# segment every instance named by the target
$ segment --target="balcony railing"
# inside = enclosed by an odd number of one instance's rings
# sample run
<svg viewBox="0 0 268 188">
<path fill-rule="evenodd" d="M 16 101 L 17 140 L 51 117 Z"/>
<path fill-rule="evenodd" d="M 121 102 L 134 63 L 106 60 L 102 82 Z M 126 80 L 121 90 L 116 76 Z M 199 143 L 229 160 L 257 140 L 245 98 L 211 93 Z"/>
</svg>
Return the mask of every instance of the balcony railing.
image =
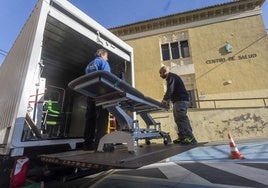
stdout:
<svg viewBox="0 0 268 188">
<path fill-rule="evenodd" d="M 192 108 L 203 109 L 213 109 L 232 108 L 251 108 L 258 108 L 263 107 L 267 108 L 268 101 L 268 97 L 263 97 L 265 98 L 246 98 L 228 99 L 219 99 L 201 100 L 196 100 L 190 101 L 191 106 Z"/>
</svg>

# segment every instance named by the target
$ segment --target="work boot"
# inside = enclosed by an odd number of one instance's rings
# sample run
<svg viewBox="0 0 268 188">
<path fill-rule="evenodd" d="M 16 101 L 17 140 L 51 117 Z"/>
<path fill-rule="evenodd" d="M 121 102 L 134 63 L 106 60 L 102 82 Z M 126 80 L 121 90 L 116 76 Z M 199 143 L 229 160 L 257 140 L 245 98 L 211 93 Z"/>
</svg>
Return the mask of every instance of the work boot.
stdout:
<svg viewBox="0 0 268 188">
<path fill-rule="evenodd" d="M 188 138 L 184 138 L 183 141 L 182 139 L 180 144 L 185 145 L 193 145 L 197 144 L 197 142 L 195 138 L 193 136 L 192 138 L 186 137 Z"/>
</svg>

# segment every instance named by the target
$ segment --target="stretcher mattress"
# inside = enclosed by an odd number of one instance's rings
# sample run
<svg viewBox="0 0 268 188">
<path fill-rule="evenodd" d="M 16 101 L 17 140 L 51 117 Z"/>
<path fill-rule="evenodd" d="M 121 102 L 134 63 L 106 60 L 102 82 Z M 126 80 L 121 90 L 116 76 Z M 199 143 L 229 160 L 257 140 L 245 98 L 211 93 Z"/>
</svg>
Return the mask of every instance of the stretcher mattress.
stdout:
<svg viewBox="0 0 268 188">
<path fill-rule="evenodd" d="M 92 98 L 96 100 L 96 102 L 113 101 L 118 99 L 120 103 L 121 108 L 126 110 L 135 111 L 138 113 L 142 111 L 151 111 L 165 109 L 165 108 L 160 102 L 153 99 L 145 96 L 139 91 L 123 80 L 111 73 L 106 71 L 97 71 L 92 73 L 84 75 L 70 82 L 68 86 L 72 89 L 76 91 Z"/>
</svg>

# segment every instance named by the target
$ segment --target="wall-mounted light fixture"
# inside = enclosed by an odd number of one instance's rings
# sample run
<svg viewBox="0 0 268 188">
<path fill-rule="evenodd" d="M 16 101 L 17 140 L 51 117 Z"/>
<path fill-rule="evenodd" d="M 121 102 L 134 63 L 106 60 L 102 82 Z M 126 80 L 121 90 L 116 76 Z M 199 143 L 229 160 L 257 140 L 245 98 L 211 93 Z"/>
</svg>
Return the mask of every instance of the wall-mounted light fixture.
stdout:
<svg viewBox="0 0 268 188">
<path fill-rule="evenodd" d="M 232 51 L 232 47 L 226 40 L 226 43 L 225 48 L 226 52 L 231 53 Z"/>
</svg>

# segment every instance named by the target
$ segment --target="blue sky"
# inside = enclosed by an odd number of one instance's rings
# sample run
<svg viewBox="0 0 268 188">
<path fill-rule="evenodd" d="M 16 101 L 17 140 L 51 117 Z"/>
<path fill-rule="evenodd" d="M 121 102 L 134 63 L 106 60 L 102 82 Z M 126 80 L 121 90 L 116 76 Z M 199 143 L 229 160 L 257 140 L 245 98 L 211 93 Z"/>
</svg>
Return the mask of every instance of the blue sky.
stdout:
<svg viewBox="0 0 268 188">
<path fill-rule="evenodd" d="M 149 19 L 196 9 L 227 2 L 230 2 L 231 0 L 163 0 L 68 0 L 73 4 L 105 27 L 110 28 Z M 38 0 L 1 0 L 0 13 L 0 23 L 1 27 L 0 32 L 0 66 L 4 60 L 6 52 L 8 52 L 12 46 L 16 38 L 30 14 L 35 5 Z M 268 0 L 267 0 L 262 7 L 265 26 L 268 30 Z"/>
</svg>

